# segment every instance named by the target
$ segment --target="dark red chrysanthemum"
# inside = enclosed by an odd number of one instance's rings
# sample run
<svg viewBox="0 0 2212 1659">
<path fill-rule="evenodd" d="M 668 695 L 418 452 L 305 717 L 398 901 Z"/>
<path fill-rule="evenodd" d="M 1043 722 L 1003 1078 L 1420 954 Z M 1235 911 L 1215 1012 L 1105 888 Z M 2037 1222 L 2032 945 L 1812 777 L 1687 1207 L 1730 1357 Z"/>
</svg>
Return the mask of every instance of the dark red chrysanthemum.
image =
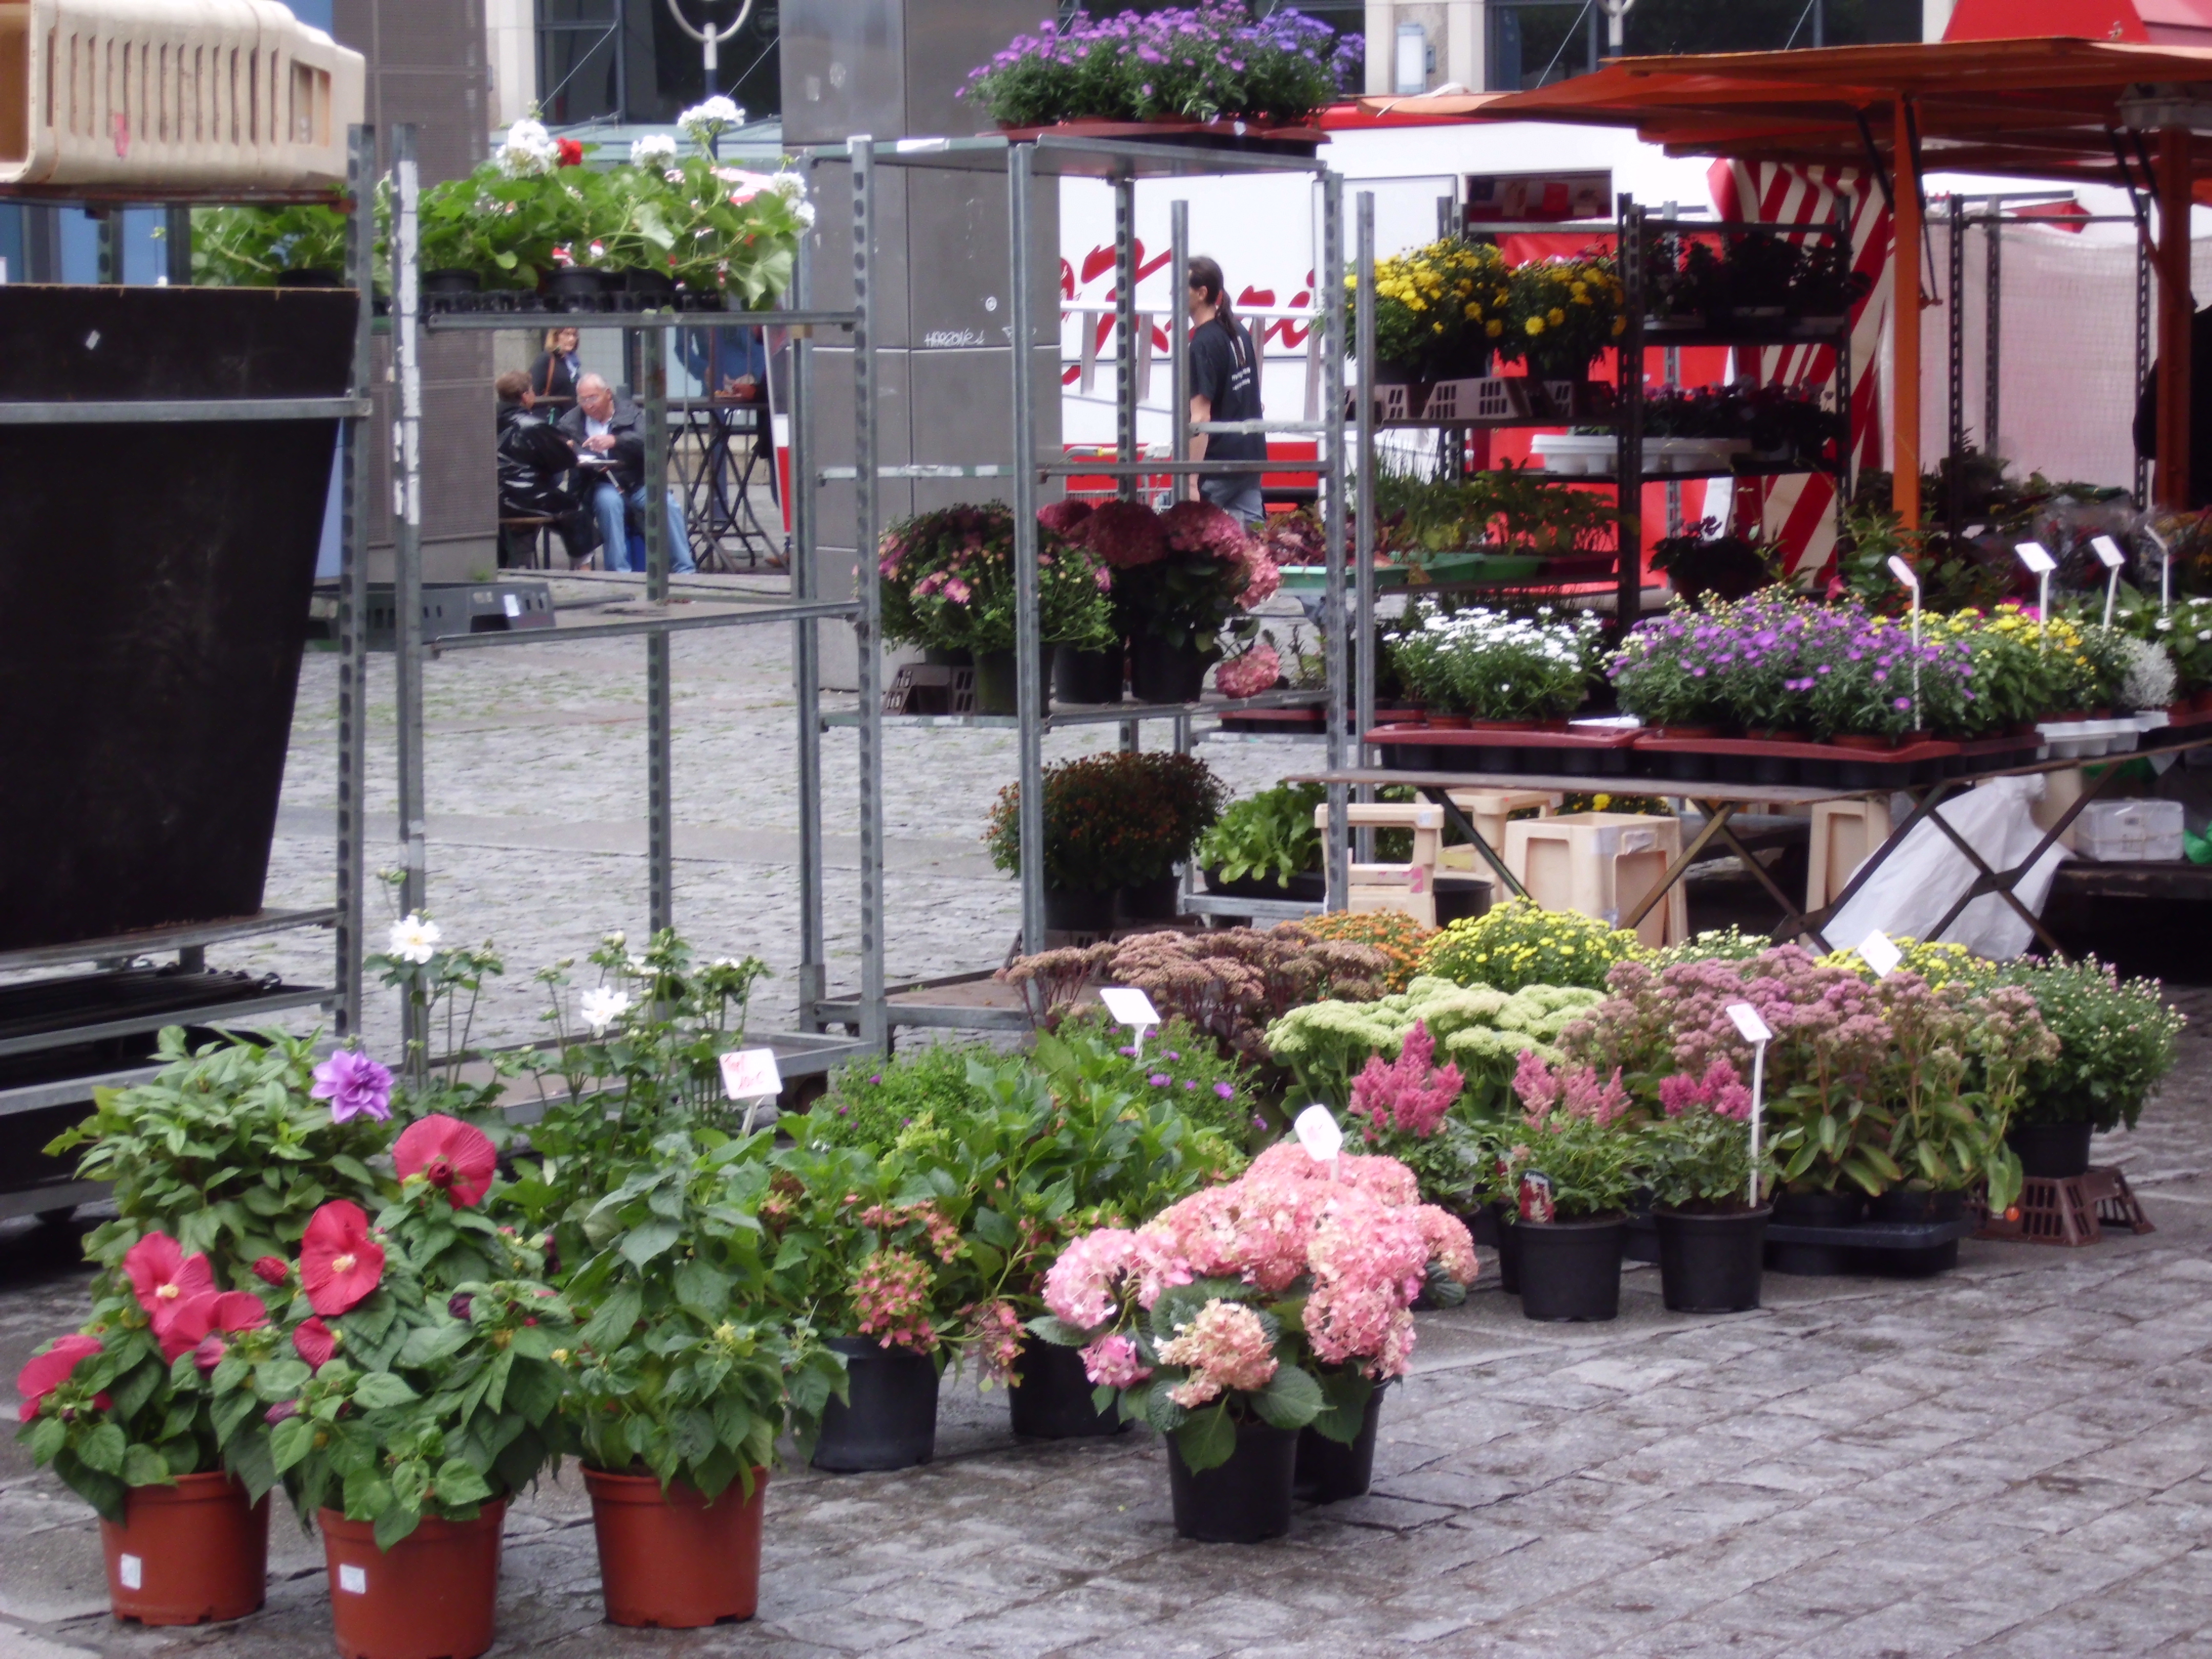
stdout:
<svg viewBox="0 0 2212 1659">
<path fill-rule="evenodd" d="M 496 1154 L 492 1141 L 480 1131 L 451 1116 L 433 1114 L 410 1125 L 400 1136 L 393 1149 L 396 1170 L 404 1182 L 419 1174 L 432 1186 L 444 1191 L 455 1208 L 473 1207 L 489 1189 L 495 1170 Z"/>
<path fill-rule="evenodd" d="M 328 1201 L 316 1212 L 306 1229 L 301 1245 L 301 1279 L 313 1312 L 329 1316 L 343 1314 L 368 1297 L 380 1282 L 386 1253 L 370 1237 L 367 1218 L 362 1210 L 349 1200 Z"/>
</svg>

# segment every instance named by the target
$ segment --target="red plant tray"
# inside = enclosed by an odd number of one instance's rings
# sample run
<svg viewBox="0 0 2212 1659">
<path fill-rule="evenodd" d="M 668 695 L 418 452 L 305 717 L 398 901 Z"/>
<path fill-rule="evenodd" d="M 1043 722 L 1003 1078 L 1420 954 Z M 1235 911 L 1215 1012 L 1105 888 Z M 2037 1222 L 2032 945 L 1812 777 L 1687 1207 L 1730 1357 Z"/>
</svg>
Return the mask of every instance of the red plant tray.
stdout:
<svg viewBox="0 0 2212 1659">
<path fill-rule="evenodd" d="M 1640 732 L 1634 737 L 1637 756 L 1653 763 L 1654 774 L 1686 781 L 1709 778 L 1729 782 L 1879 788 L 1936 780 L 1961 753 L 1958 742 L 1929 738 L 1889 749 L 1872 750 L 1828 743 L 1714 738 L 1670 738 Z"/>
<path fill-rule="evenodd" d="M 1403 768 L 1439 771 L 1561 773 L 1579 775 L 1626 775 L 1632 763 L 1632 747 L 1637 733 L 1632 729 L 1539 727 L 1510 730 L 1441 727 L 1428 725 L 1399 724 L 1379 726 L 1364 735 L 1362 742 L 1377 745 L 1418 746 L 1426 750 L 1425 766 Z M 1480 763 L 1475 751 L 1484 751 Z"/>
</svg>

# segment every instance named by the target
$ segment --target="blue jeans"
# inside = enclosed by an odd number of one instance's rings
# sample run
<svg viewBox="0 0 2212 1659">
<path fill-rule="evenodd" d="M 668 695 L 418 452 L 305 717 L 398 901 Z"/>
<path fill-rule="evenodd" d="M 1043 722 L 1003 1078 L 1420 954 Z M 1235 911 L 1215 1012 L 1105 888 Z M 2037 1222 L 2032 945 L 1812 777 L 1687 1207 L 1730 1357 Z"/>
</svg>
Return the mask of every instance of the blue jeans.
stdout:
<svg viewBox="0 0 2212 1659">
<path fill-rule="evenodd" d="M 594 484 L 590 502 L 600 531 L 603 570 L 645 569 L 642 562 L 630 565 L 624 496 L 614 482 L 602 478 Z M 690 549 L 683 508 L 677 489 L 671 488 L 666 490 L 669 566 L 672 574 L 690 574 L 696 568 Z M 643 485 L 628 494 L 627 507 L 641 516 L 646 508 L 647 494 Z"/>
<path fill-rule="evenodd" d="M 1249 527 L 1266 516 L 1261 479 L 1256 474 L 1200 476 L 1199 486 L 1201 498 L 1224 509 Z"/>
</svg>

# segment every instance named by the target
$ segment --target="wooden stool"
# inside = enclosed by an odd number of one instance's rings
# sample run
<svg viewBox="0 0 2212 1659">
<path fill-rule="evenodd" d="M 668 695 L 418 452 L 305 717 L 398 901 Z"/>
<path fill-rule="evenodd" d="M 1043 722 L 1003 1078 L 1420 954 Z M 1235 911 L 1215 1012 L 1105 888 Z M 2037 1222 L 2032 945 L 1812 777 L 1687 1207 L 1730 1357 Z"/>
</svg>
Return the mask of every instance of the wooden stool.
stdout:
<svg viewBox="0 0 2212 1659">
<path fill-rule="evenodd" d="M 1893 829 L 1888 796 L 1883 795 L 1818 802 L 1814 805 L 1807 884 L 1806 908 L 1808 913 L 1819 910 L 1845 888 L 1864 860 L 1889 839 Z"/>
<path fill-rule="evenodd" d="M 1589 812 L 1510 821 L 1506 824 L 1505 865 L 1536 904 L 1547 909 L 1576 911 L 1617 927 L 1651 893 L 1680 853 L 1680 823 L 1671 817 Z M 1652 949 L 1681 941 L 1688 933 L 1686 896 L 1679 880 L 1643 918 L 1636 930 L 1640 942 Z"/>
<path fill-rule="evenodd" d="M 1484 842 L 1502 856 L 1506 837 L 1506 826 L 1514 813 L 1536 808 L 1539 816 L 1548 816 L 1556 811 L 1564 799 L 1559 793 L 1523 790 L 1490 791 L 1454 790 L 1446 792 L 1453 805 L 1463 811 Z M 1440 869 L 1475 873 L 1489 879 L 1494 873 L 1487 861 L 1480 860 L 1472 846 L 1446 847 L 1440 856 Z"/>
</svg>

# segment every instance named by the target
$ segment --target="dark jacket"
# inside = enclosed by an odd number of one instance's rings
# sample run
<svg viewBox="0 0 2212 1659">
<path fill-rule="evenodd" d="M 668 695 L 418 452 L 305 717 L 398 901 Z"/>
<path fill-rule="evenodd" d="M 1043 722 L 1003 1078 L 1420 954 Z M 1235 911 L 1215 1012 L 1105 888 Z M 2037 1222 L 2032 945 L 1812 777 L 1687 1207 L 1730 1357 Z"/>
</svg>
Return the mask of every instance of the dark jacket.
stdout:
<svg viewBox="0 0 2212 1659">
<path fill-rule="evenodd" d="M 550 401 L 558 404 L 554 415 L 573 405 L 575 392 L 574 382 L 565 358 L 549 349 L 539 353 L 528 369 L 531 391 L 534 398 L 541 401 Z"/>
<path fill-rule="evenodd" d="M 552 517 L 572 558 L 580 558 L 589 552 L 597 540 L 594 518 L 574 493 L 564 486 L 564 477 L 574 464 L 574 451 L 548 420 L 515 402 L 498 404 L 495 453 L 500 510 L 502 517 Z"/>
<path fill-rule="evenodd" d="M 2190 424 L 2189 507 L 2197 507 L 2212 505 L 2212 307 L 2196 312 L 2191 328 Z M 2154 362 L 2142 387 L 2132 431 L 2138 455 L 2156 460 L 2158 367 Z"/>
<path fill-rule="evenodd" d="M 608 430 L 615 439 L 613 479 L 626 495 L 643 486 L 644 473 L 643 411 L 638 404 L 617 398 Z M 557 430 L 574 448 L 581 452 L 586 435 L 586 417 L 581 407 L 571 407 L 559 420 Z"/>
</svg>

